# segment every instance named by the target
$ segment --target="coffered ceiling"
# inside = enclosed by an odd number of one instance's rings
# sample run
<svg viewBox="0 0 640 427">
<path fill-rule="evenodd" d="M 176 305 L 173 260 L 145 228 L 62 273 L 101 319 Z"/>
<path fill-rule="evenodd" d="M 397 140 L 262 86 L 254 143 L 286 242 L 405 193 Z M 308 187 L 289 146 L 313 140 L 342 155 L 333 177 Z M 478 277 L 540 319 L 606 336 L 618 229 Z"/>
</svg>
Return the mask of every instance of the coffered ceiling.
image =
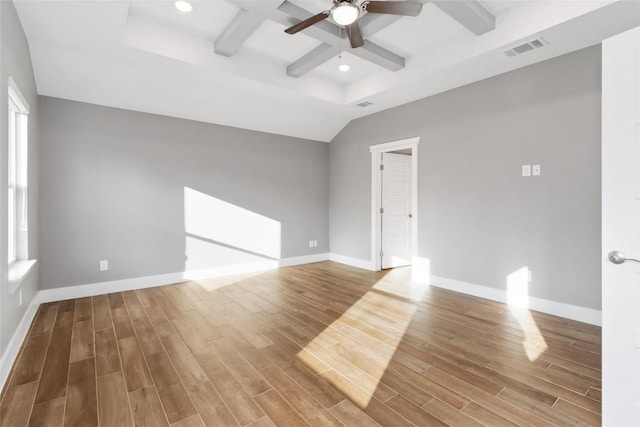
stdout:
<svg viewBox="0 0 640 427">
<path fill-rule="evenodd" d="M 179 12 L 170 1 L 41 1 L 19 0 L 14 3 L 28 38 L 39 94 L 322 141 L 330 141 L 350 120 L 591 45 L 617 33 L 640 24 L 640 1 L 559 1 L 443 0 L 427 2 L 418 17 L 366 14 L 359 19 L 366 45 L 353 50 L 340 28 L 329 19 L 291 36 L 283 29 L 332 6 L 330 0 L 237 0 L 193 1 L 193 12 Z M 535 38 L 544 41 L 544 46 L 511 58 L 503 52 Z M 351 67 L 346 73 L 337 69 L 343 62 Z M 372 105 L 359 107 L 364 101 Z"/>
</svg>

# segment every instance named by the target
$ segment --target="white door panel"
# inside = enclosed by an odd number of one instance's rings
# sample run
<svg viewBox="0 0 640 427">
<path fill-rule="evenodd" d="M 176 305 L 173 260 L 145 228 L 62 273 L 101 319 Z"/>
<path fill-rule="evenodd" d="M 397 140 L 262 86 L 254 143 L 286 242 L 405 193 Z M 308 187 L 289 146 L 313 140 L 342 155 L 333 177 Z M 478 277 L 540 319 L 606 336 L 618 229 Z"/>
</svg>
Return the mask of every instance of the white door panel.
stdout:
<svg viewBox="0 0 640 427">
<path fill-rule="evenodd" d="M 610 251 L 618 250 L 624 252 L 628 258 L 640 259 L 640 27 L 603 41 L 602 130 L 602 235 L 603 257 L 602 271 L 603 371 L 603 426 L 640 426 L 640 264 L 629 260 L 621 264 L 613 264 L 606 259 Z"/>
<path fill-rule="evenodd" d="M 410 176 L 410 169 L 411 165 L 410 161 L 410 156 L 401 154 L 388 153 L 384 153 L 383 159 L 385 166 L 385 171 L 388 171 L 391 175 L 406 176 Z"/>
<path fill-rule="evenodd" d="M 384 166 L 381 180 L 382 184 L 381 195 L 383 212 L 382 217 L 382 268 L 389 268 L 407 265 L 411 264 L 411 156 L 388 153 L 382 153 L 382 162 Z"/>
<path fill-rule="evenodd" d="M 408 221 L 403 219 L 399 220 L 395 220 L 387 221 L 388 234 L 394 236 L 392 235 L 406 236 L 410 232 L 409 227 Z"/>
<path fill-rule="evenodd" d="M 389 194 L 399 196 L 409 196 L 406 179 L 399 179 L 391 177 L 388 183 L 387 182 Z"/>
<path fill-rule="evenodd" d="M 383 199 L 383 201 L 385 212 L 389 214 L 390 218 L 393 215 L 403 215 L 409 212 L 410 203 L 408 199 L 408 195 L 396 194 L 392 196 L 387 195 L 387 200 L 386 204 Z M 407 185 L 406 181 L 404 185 Z"/>
<path fill-rule="evenodd" d="M 391 254 L 393 254 L 389 256 L 394 256 L 402 258 L 402 256 L 408 253 L 409 248 L 407 244 L 407 239 L 403 238 L 395 239 L 390 240 L 389 245 Z"/>
</svg>

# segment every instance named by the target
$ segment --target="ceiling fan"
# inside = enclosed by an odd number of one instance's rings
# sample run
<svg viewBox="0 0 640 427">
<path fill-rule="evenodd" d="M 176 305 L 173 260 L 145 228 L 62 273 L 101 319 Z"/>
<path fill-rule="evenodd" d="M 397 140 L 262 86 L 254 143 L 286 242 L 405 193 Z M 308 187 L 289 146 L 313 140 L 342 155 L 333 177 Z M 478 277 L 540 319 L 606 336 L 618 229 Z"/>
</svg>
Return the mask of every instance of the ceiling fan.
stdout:
<svg viewBox="0 0 640 427">
<path fill-rule="evenodd" d="M 364 40 L 359 26 L 357 20 L 364 13 L 371 13 L 390 14 L 408 16 L 417 16 L 420 12 L 422 7 L 422 3 L 411 1 L 383 1 L 367 0 L 363 1 L 355 0 L 333 0 L 334 5 L 330 10 L 326 10 L 294 25 L 284 31 L 289 34 L 294 34 L 308 27 L 324 20 L 330 16 L 336 24 L 340 25 L 345 27 L 352 48 L 356 48 L 364 45 Z"/>
</svg>

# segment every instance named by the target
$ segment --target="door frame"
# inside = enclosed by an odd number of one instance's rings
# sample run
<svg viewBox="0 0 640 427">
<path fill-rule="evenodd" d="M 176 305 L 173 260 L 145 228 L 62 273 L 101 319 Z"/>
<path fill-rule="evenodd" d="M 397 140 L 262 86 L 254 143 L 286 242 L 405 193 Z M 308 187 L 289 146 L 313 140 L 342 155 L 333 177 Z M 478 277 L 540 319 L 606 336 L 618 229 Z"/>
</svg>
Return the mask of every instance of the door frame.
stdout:
<svg viewBox="0 0 640 427">
<path fill-rule="evenodd" d="M 391 152 L 404 149 L 411 149 L 411 202 L 412 206 L 411 243 L 412 269 L 417 256 L 418 240 L 418 148 L 420 140 L 419 136 L 370 146 L 371 158 L 371 241 L 371 253 L 372 267 L 373 271 L 377 271 L 381 270 L 381 241 L 382 243 L 380 210 L 381 206 L 381 181 L 380 166 L 383 153 Z"/>
</svg>

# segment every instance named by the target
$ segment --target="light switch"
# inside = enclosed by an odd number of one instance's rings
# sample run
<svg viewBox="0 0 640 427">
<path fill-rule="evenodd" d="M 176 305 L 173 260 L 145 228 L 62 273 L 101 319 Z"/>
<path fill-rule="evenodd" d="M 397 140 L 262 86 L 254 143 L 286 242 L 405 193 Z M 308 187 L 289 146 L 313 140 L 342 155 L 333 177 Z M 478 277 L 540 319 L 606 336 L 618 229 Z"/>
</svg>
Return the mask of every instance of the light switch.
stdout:
<svg viewBox="0 0 640 427">
<path fill-rule="evenodd" d="M 532 174 L 533 176 L 537 176 L 541 175 L 541 167 L 538 163 L 538 165 L 533 165 L 532 168 Z"/>
<path fill-rule="evenodd" d="M 531 165 L 522 165 L 522 175 L 523 177 L 527 177 L 531 176 Z"/>
</svg>

